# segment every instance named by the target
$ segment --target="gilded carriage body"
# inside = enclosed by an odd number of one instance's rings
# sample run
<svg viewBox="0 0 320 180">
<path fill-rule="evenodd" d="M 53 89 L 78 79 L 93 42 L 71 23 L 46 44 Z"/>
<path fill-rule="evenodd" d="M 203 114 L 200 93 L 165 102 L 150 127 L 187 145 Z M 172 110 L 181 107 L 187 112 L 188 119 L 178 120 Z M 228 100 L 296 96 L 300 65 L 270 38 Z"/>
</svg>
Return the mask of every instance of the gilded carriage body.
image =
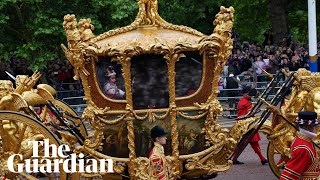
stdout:
<svg viewBox="0 0 320 180">
<path fill-rule="evenodd" d="M 217 116 L 223 110 L 217 98 L 219 92 L 217 88 L 219 76 L 231 52 L 233 40 L 230 38 L 234 19 L 234 9 L 222 7 L 214 20 L 215 28 L 212 34 L 208 36 L 188 27 L 170 24 L 161 18 L 158 13 L 158 0 L 138 0 L 139 12 L 134 22 L 127 26 L 112 30 L 97 36 L 93 36 L 93 27 L 88 19 L 81 19 L 78 24 L 74 15 L 66 15 L 63 23 L 65 28 L 69 47 L 62 46 L 68 59 L 75 68 L 75 79 L 81 79 L 84 88 L 87 107 L 84 111 L 83 118 L 90 121 L 91 127 L 94 131 L 94 136 L 86 140 L 83 147 L 80 147 L 76 150 L 103 157 L 111 157 L 115 162 L 115 173 L 126 175 L 126 169 L 132 179 L 147 179 L 149 165 L 148 154 L 151 149 L 150 129 L 156 125 L 161 125 L 170 132 L 169 140 L 165 148 L 169 167 L 170 179 L 175 179 L 181 176 L 200 176 L 228 170 L 232 163 L 228 158 L 234 149 L 236 142 L 227 129 L 222 129 L 217 122 Z M 177 90 L 177 67 L 180 61 L 191 61 L 195 60 L 201 63 L 199 86 L 190 95 L 180 96 Z M 143 84 L 148 87 L 147 78 L 143 73 L 149 70 L 154 75 L 165 77 L 159 80 L 149 94 L 140 97 L 139 92 L 149 90 L 139 89 Z M 124 84 L 122 86 L 111 82 L 115 78 Z M 165 87 L 156 86 L 163 83 Z M 148 77 L 149 80 L 155 77 Z M 118 79 L 122 76 L 123 80 Z"/>
</svg>

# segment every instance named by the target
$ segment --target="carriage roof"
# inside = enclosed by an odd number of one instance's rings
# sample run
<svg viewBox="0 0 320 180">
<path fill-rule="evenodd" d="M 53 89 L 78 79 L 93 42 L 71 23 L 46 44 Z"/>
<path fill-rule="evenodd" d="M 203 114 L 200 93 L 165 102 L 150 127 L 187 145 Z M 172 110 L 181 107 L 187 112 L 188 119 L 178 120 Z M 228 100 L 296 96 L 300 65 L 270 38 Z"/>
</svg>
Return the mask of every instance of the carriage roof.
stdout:
<svg viewBox="0 0 320 180">
<path fill-rule="evenodd" d="M 74 15 L 66 15 L 64 19 L 64 26 L 68 41 L 68 48 L 63 47 L 67 57 L 75 68 L 75 78 L 81 78 L 84 87 L 87 104 L 92 104 L 96 107 L 103 108 L 107 107 L 113 110 L 123 110 L 132 107 L 132 95 L 130 69 L 130 61 L 133 57 L 145 54 L 154 54 L 163 55 L 163 58 L 172 63 L 168 68 L 168 78 L 170 102 L 170 106 L 185 107 L 194 107 L 194 102 L 202 103 L 206 103 L 214 101 L 218 93 L 217 87 L 219 75 L 222 70 L 225 63 L 229 56 L 232 45 L 231 33 L 234 19 L 233 15 L 234 11 L 232 7 L 230 8 L 221 7 L 220 11 L 216 16 L 214 23 L 216 26 L 212 34 L 208 36 L 200 32 L 189 27 L 174 25 L 163 20 L 158 13 L 158 4 L 157 0 L 147 0 L 149 1 L 138 0 L 139 12 L 134 22 L 127 26 L 111 30 L 95 37 L 92 32 L 93 26 L 90 19 L 81 19 L 78 23 Z M 203 62 L 201 83 L 197 91 L 190 96 L 184 97 L 176 97 L 175 93 L 174 64 L 187 52 L 195 52 L 202 55 L 201 57 Z M 125 82 L 126 100 L 116 100 L 105 97 L 97 81 L 97 69 L 96 60 L 101 57 L 109 57 L 121 64 L 123 76 Z"/>
</svg>

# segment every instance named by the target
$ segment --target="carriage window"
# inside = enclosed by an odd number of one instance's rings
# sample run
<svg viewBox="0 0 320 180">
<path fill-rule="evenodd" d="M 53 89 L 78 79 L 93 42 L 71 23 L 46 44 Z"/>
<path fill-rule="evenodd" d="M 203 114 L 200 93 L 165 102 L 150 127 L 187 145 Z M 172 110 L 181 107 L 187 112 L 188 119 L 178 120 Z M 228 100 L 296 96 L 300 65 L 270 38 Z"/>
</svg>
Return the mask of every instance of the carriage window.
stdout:
<svg viewBox="0 0 320 180">
<path fill-rule="evenodd" d="M 176 77 L 175 81 L 176 87 L 176 95 L 177 97 L 188 96 L 196 92 L 200 85 L 202 77 L 202 72 L 203 64 L 202 57 L 199 52 L 186 52 L 183 54 L 187 57 L 180 58 L 180 59 L 176 64 L 175 70 L 176 72 Z"/>
<path fill-rule="evenodd" d="M 166 60 L 160 55 L 149 54 L 145 55 L 137 56 L 131 59 L 131 70 L 132 88 L 133 106 L 134 109 L 157 108 L 164 108 L 168 107 L 169 102 L 168 87 L 168 82 L 167 67 Z"/>
<path fill-rule="evenodd" d="M 125 98 L 125 91 L 124 80 L 122 76 L 121 65 L 116 63 L 117 62 L 111 62 L 111 58 L 109 57 L 99 57 L 99 61 L 96 64 L 96 69 L 97 79 L 101 90 L 105 96 L 111 99 L 122 100 L 126 99 Z"/>
</svg>

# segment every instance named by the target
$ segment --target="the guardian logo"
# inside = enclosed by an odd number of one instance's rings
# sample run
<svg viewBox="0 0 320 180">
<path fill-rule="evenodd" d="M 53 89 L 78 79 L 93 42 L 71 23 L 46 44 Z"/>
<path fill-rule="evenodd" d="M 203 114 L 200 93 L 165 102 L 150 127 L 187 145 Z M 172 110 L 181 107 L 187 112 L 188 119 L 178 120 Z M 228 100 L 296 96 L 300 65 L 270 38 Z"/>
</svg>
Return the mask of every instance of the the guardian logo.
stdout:
<svg viewBox="0 0 320 180">
<path fill-rule="evenodd" d="M 29 141 L 28 146 L 32 144 L 33 149 L 33 153 L 30 159 L 23 159 L 23 154 L 17 154 L 11 155 L 8 159 L 7 164 L 8 168 L 11 172 L 18 173 L 24 172 L 31 173 L 39 173 L 37 172 L 46 173 L 60 173 L 59 167 L 62 163 L 63 170 L 67 173 L 77 173 L 75 172 L 84 173 L 82 172 L 91 173 L 103 173 L 107 172 L 109 173 L 113 173 L 113 159 L 83 159 L 85 155 L 81 153 L 77 156 L 75 153 L 69 154 L 71 148 L 67 145 L 60 145 L 58 148 L 55 144 L 50 145 L 48 139 L 44 139 L 44 141 Z M 43 156 L 39 156 L 39 145 L 43 146 Z M 20 163 L 16 163 L 17 167 L 14 167 L 14 162 L 22 162 Z M 107 171 L 105 170 L 107 161 Z M 24 160 L 24 162 L 20 161 Z"/>
</svg>

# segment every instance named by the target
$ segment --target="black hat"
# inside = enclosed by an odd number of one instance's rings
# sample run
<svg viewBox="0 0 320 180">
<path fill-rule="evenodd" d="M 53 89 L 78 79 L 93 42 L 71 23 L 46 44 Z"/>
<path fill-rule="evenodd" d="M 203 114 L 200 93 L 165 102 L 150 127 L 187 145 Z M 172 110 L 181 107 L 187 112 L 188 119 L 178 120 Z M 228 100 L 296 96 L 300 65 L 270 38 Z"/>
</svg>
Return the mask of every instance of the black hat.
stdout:
<svg viewBox="0 0 320 180">
<path fill-rule="evenodd" d="M 311 126 L 315 126 L 319 124 L 317 117 L 317 113 L 309 111 L 303 111 L 305 112 L 300 112 L 298 113 L 298 117 L 296 121 L 296 122 L 298 125 Z"/>
<path fill-rule="evenodd" d="M 248 86 L 243 86 L 242 91 L 243 95 L 244 94 L 249 92 L 251 88 Z"/>
<path fill-rule="evenodd" d="M 285 97 L 291 94 L 292 90 L 291 92 L 291 89 L 288 89 L 285 93 L 284 95 Z"/>
<path fill-rule="evenodd" d="M 165 132 L 165 130 L 160 126 L 154 126 L 151 130 L 151 138 L 154 138 L 152 139 L 163 136 L 169 133 Z"/>
<path fill-rule="evenodd" d="M 258 91 L 254 88 L 252 88 L 248 86 L 244 86 L 242 90 L 243 94 L 244 94 L 248 93 L 249 96 L 256 96 L 257 92 Z"/>
<path fill-rule="evenodd" d="M 253 88 L 249 91 L 248 95 L 251 96 L 256 96 L 257 94 L 257 90 L 254 88 Z"/>
</svg>

